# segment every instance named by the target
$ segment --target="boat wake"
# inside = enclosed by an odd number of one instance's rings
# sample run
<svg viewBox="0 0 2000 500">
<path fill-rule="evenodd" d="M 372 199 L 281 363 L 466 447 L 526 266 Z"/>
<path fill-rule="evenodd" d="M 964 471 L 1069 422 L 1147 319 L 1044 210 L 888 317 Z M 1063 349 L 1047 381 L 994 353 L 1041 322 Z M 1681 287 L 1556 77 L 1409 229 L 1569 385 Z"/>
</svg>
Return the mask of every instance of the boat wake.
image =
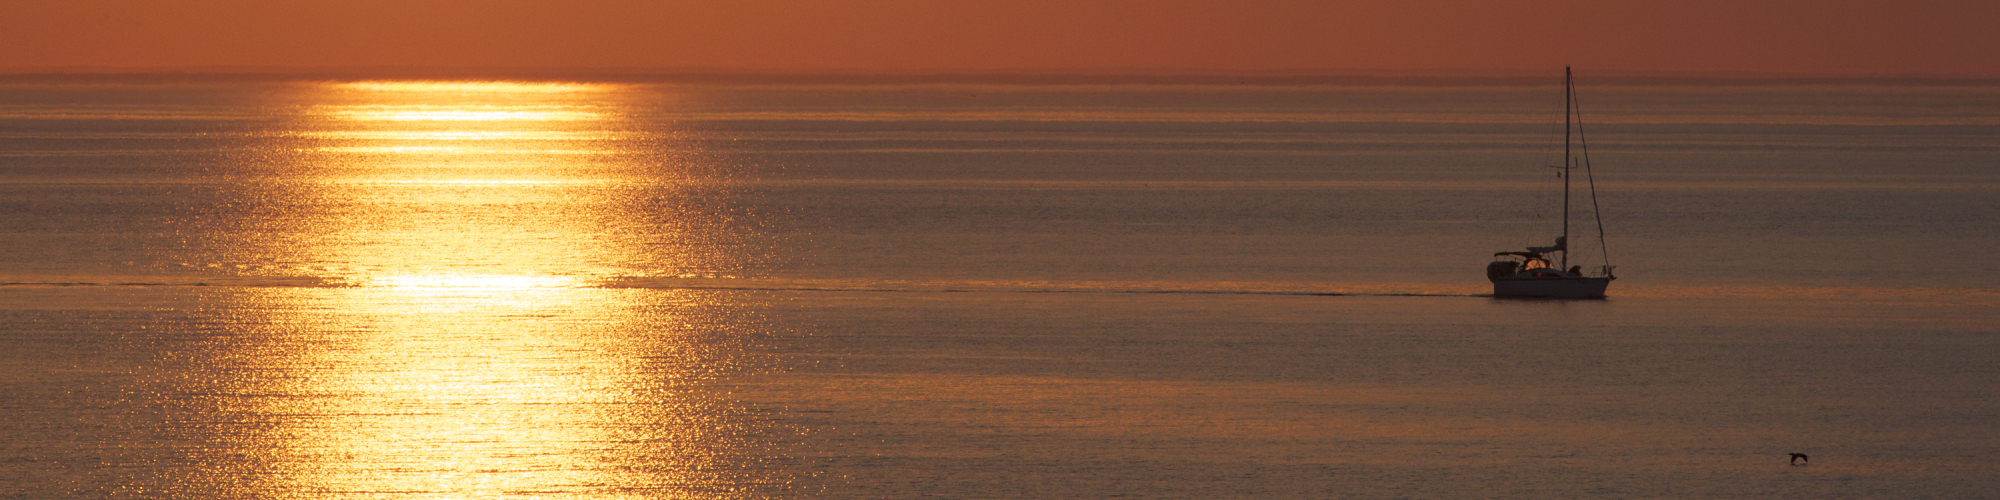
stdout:
<svg viewBox="0 0 2000 500">
<path fill-rule="evenodd" d="M 1166 295 L 1200 295 L 1444 297 L 1490 297 L 1478 286 L 1409 283 L 1367 284 L 1256 282 L 1115 281 L 1010 281 L 986 280 L 948 281 L 710 277 L 641 277 L 619 276 L 590 279 L 475 279 L 393 280 L 328 277 L 198 277 L 146 276 L 138 277 L 15 277 L 0 280 L 0 287 L 230 287 L 253 288 L 427 288 L 450 289 L 507 288 L 616 289 L 775 292 L 885 293 L 1143 294 Z"/>
<path fill-rule="evenodd" d="M 1468 284 L 1191 281 L 909 280 L 827 279 L 758 277 L 725 277 L 605 276 L 600 277 L 448 275 L 397 279 L 371 277 L 146 276 L 0 276 L 0 289 L 55 288 L 228 288 L 493 290 L 497 289 L 640 290 L 743 292 L 935 294 L 1092 294 L 1341 297 L 1480 297 L 1529 301 L 1545 299 L 1495 296 L 1481 286 Z M 2000 304 L 2000 288 L 1822 287 L 1739 285 L 1731 286 L 1686 286 L 1654 285 L 1630 287 L 1619 296 L 1629 299 L 1742 299 L 1888 300 L 1967 304 Z"/>
<path fill-rule="evenodd" d="M 619 278 L 599 283 L 602 288 L 762 291 L 913 293 L 1158 294 L 1212 295 L 1317 296 L 1358 296 L 1469 297 L 1489 295 L 1478 293 L 1481 287 L 1428 284 L 1377 284 L 1361 285 L 1322 283 L 1231 282 L 1127 281 L 936 281 L 686 278 Z"/>
</svg>

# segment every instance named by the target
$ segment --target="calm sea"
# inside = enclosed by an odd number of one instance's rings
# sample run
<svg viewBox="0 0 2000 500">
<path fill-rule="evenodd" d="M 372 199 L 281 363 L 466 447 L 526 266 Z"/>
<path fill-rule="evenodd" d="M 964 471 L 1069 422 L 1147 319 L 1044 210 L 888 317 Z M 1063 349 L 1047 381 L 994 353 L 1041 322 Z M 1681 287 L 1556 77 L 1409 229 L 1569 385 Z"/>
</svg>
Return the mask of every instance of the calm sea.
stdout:
<svg viewBox="0 0 2000 500">
<path fill-rule="evenodd" d="M 1563 229 L 1560 83 L 1442 85 L 591 83 L 397 81 L 0 80 L 0 497 L 9 498 L 1765 498 L 1975 498 L 2000 487 L 2000 85 L 1579 83 L 1591 169 L 1572 174 L 1572 264 L 1618 266 L 1607 300 L 1496 300 L 1482 272 L 1492 253 L 1550 244 Z"/>
</svg>

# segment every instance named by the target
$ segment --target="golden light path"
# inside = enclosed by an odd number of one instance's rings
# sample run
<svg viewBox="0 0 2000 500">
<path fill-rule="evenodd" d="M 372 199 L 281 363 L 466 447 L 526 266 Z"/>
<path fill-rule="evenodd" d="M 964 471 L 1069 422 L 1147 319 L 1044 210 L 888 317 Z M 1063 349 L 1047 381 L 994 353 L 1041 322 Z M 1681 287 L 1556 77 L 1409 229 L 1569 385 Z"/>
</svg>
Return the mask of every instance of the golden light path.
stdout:
<svg viewBox="0 0 2000 500">
<path fill-rule="evenodd" d="M 405 94 L 471 93 L 482 94 L 501 94 L 509 96 L 520 96 L 538 94 L 602 92 L 617 86 L 597 83 L 545 82 L 484 81 L 365 81 L 334 84 L 338 88 Z"/>
<path fill-rule="evenodd" d="M 360 285 L 371 287 L 404 288 L 446 288 L 501 289 L 565 288 L 581 285 L 582 281 L 572 277 L 552 276 L 486 275 L 426 275 L 424 276 L 387 276 L 375 278 Z"/>
<path fill-rule="evenodd" d="M 604 221 L 625 214 L 608 213 L 606 187 L 630 175 L 629 134 L 617 129 L 619 96 L 633 89 L 616 85 L 564 83 L 402 81 L 323 84 L 303 114 L 306 122 L 283 135 L 304 141 L 305 162 L 322 172 L 312 180 L 325 189 L 307 195 L 342 202 L 346 211 L 328 218 L 327 236 L 312 256 L 341 271 L 334 277 L 353 286 L 513 287 L 521 283 L 576 285 L 587 276 L 603 274 L 605 264 L 633 259 L 621 247 L 603 245 Z"/>
<path fill-rule="evenodd" d="M 313 336 L 288 339 L 293 356 L 283 389 L 312 396 L 272 403 L 264 413 L 289 416 L 284 487 L 310 495 L 435 498 L 716 496 L 709 460 L 723 427 L 710 399 L 687 385 L 712 347 L 684 334 L 704 323 L 698 302 L 586 286 L 622 261 L 662 258 L 658 249 L 641 249 L 605 235 L 620 216 L 608 176 L 630 169 L 617 154 L 616 114 L 601 109 L 622 89 L 616 86 L 493 82 L 370 82 L 323 85 L 298 129 L 281 135 L 311 142 L 296 166 L 314 173 L 302 198 L 325 200 L 308 233 L 320 236 L 293 250 L 348 287 L 308 289 L 272 324 L 300 324 Z M 690 307 L 660 307 L 662 299 Z"/>
<path fill-rule="evenodd" d="M 347 109 L 338 112 L 336 118 L 360 121 L 578 121 L 596 120 L 602 118 L 597 113 L 554 107 L 505 108 L 488 106 L 472 108 L 455 108 L 423 105 L 419 106 L 406 106 Z"/>
</svg>

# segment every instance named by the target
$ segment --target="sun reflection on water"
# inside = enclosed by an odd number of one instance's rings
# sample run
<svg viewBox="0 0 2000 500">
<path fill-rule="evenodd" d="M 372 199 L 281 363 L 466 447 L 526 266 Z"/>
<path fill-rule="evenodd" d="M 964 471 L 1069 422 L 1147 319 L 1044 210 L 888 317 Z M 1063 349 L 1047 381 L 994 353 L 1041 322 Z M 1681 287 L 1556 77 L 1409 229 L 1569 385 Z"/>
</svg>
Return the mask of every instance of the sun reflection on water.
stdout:
<svg viewBox="0 0 2000 500">
<path fill-rule="evenodd" d="M 589 149 L 531 149 L 479 147 L 455 145 L 451 146 L 358 146 L 313 148 L 318 152 L 347 153 L 421 154 L 437 155 L 482 154 L 498 154 L 519 155 L 523 154 L 546 155 L 584 155 L 607 154 L 609 151 Z"/>
<path fill-rule="evenodd" d="M 470 81 L 360 81 L 334 84 L 336 88 L 387 92 L 408 93 L 426 92 L 437 93 L 498 93 L 515 95 L 590 92 L 618 88 L 617 85 L 598 83 L 564 82 Z"/>
<path fill-rule="evenodd" d="M 323 332 L 312 336 L 274 335 L 286 375 L 263 378 L 270 386 L 247 388 L 241 392 L 294 394 L 286 398 L 265 398 L 264 412 L 287 422 L 281 463 L 288 493 L 443 498 L 497 498 L 527 496 L 635 497 L 704 497 L 696 492 L 725 482 L 715 474 L 718 451 L 736 445 L 716 431 L 734 426 L 717 397 L 698 386 L 724 353 L 691 332 L 716 326 L 708 316 L 647 310 L 628 293 L 543 286 L 532 277 L 478 277 L 440 290 L 429 279 L 418 285 L 308 291 L 298 317 L 274 319 Z"/>
<path fill-rule="evenodd" d="M 260 411 L 281 424 L 286 488 L 321 495 L 493 498 L 518 496 L 729 497 L 715 456 L 735 446 L 727 402 L 699 385 L 735 355 L 711 333 L 731 329 L 711 312 L 718 306 L 680 292 L 605 289 L 592 286 L 606 277 L 632 273 L 633 266 L 696 265 L 713 255 L 688 253 L 705 223 L 645 205 L 676 194 L 642 179 L 661 175 L 657 153 L 635 151 L 617 104 L 624 86 L 490 82 L 360 82 L 324 85 L 290 130 L 274 132 L 298 155 L 291 165 L 304 182 L 284 182 L 296 200 L 299 239 L 256 249 L 343 287 L 299 290 L 260 324 L 289 325 L 272 331 L 267 359 L 254 360 L 245 394 L 290 394 L 289 398 L 265 398 Z"/>
<path fill-rule="evenodd" d="M 418 131 L 396 130 L 342 130 L 338 131 L 310 131 L 293 133 L 288 136 L 317 139 L 350 140 L 413 140 L 436 141 L 515 141 L 522 140 L 569 141 L 592 140 L 613 140 L 623 138 L 625 134 L 608 132 L 586 131 L 556 131 L 546 130 L 524 131 L 493 130 L 475 131 L 449 130 L 428 130 Z"/>
<path fill-rule="evenodd" d="M 619 272 L 605 265 L 649 259 L 628 254 L 632 247 L 609 243 L 607 237 L 628 213 L 617 183 L 652 172 L 633 172 L 659 164 L 635 147 L 623 112 L 631 86 L 571 83 L 381 81 L 324 84 L 293 129 L 280 134 L 302 146 L 299 166 L 315 169 L 312 184 L 323 187 L 295 197 L 328 200 L 320 241 L 302 258 L 338 273 L 324 278 L 351 284 L 405 288 L 576 287 L 575 277 Z"/>
<path fill-rule="evenodd" d="M 359 121 L 579 121 L 602 119 L 603 115 L 590 111 L 566 107 L 526 106 L 506 107 L 482 106 L 454 107 L 444 107 L 428 105 L 401 105 L 397 106 L 356 106 L 336 110 L 331 113 L 334 118 Z"/>
<path fill-rule="evenodd" d="M 553 288 L 569 288 L 584 284 L 575 278 L 559 276 L 478 275 L 427 275 L 425 276 L 383 276 L 373 278 L 361 285 L 392 288 L 510 289 Z"/>
<path fill-rule="evenodd" d="M 548 185 L 575 184 L 571 181 L 521 180 L 474 179 L 444 179 L 442 180 L 384 180 L 374 182 L 382 184 L 407 184 L 430 185 Z"/>
</svg>

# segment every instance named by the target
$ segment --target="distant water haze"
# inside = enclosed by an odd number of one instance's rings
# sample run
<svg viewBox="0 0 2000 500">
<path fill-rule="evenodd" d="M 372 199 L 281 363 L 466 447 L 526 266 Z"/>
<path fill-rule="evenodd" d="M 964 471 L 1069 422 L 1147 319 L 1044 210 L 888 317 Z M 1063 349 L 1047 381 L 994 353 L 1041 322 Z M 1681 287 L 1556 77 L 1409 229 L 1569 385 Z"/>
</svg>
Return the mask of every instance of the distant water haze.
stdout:
<svg viewBox="0 0 2000 500">
<path fill-rule="evenodd" d="M 1607 300 L 1495 300 L 1482 271 L 1492 253 L 1551 244 L 1561 229 L 1561 79 L 1400 82 L 709 80 L 536 81 L 37 78 L 0 79 L 0 321 L 0 486 L 33 498 L 656 498 L 1173 497 L 1178 498 L 1975 497 L 1993 490 L 2000 271 L 1988 259 L 2000 238 L 2000 87 L 1973 82 L 1592 81 L 1579 76 L 1591 170 L 1576 175 L 1571 264 L 1619 266 Z"/>
<path fill-rule="evenodd" d="M 1067 2 L 1044 0 L 925 2 L 907 0 L 674 2 L 583 0 L 556 3 L 519 0 L 352 0 L 340 2 L 293 2 L 100 0 L 88 2 L 30 2 L 14 5 L 0 21 L 0 72 L 279 70 L 356 71 L 374 68 L 463 68 L 815 73 L 1007 73 L 1381 71 L 1460 69 L 1538 70 L 1567 64 L 1599 70 L 1737 74 L 2000 77 L 1999 35 L 1989 27 L 2000 11 L 1992 2 L 1962 0 L 1813 2 L 1793 0 L 1612 3 L 1541 0 L 1502 3 L 1468 0 L 1343 1 L 1251 0 L 1228 2 L 1182 0 Z"/>
</svg>

